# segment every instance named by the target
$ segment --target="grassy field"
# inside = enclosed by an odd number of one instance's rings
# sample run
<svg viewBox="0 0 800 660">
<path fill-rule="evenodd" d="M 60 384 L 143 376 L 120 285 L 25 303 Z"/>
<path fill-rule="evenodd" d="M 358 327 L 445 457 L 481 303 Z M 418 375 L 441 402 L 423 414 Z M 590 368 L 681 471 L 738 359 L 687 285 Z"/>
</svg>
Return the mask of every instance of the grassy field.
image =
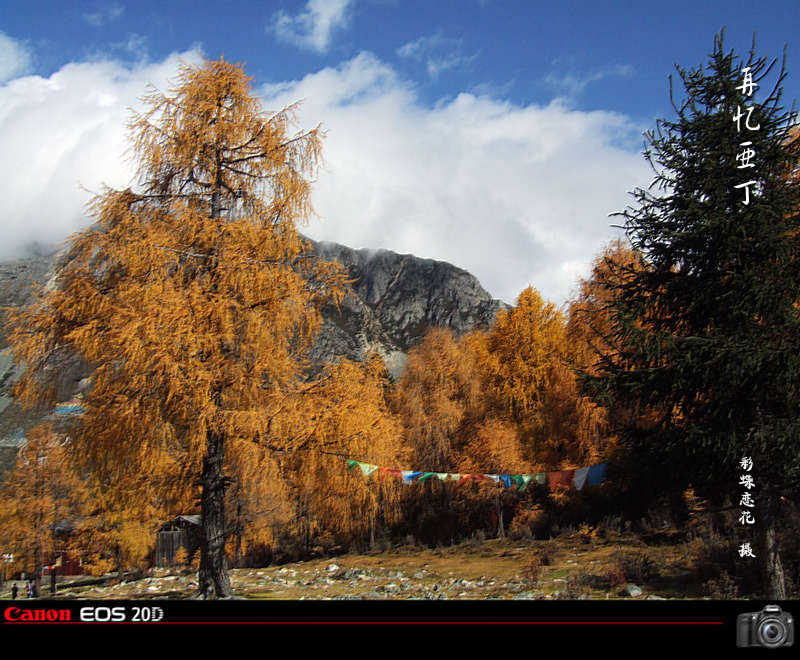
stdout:
<svg viewBox="0 0 800 660">
<path fill-rule="evenodd" d="M 693 599 L 711 596 L 695 561 L 697 542 L 687 542 L 673 532 L 644 537 L 629 533 L 608 532 L 601 535 L 576 532 L 548 540 L 473 540 L 449 547 L 429 548 L 407 545 L 379 552 L 340 555 L 260 568 L 232 569 L 231 578 L 236 597 L 248 599 L 596 599 Z M 101 585 L 61 584 L 57 598 L 189 598 L 196 589 L 196 573 L 188 570 L 154 570 L 149 577 L 121 583 L 112 579 Z M 43 597 L 50 597 L 45 583 Z M 720 597 L 735 597 L 734 592 Z"/>
</svg>

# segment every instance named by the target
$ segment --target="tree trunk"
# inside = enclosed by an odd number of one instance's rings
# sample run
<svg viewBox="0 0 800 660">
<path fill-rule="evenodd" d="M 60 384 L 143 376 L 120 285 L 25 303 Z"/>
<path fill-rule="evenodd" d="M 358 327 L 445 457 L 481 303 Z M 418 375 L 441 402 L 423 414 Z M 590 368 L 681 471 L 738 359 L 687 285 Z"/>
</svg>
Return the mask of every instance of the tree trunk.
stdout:
<svg viewBox="0 0 800 660">
<path fill-rule="evenodd" d="M 224 474 L 224 439 L 222 435 L 208 432 L 206 454 L 203 461 L 201 507 L 201 519 L 202 531 L 200 568 L 198 578 L 199 591 L 202 597 L 229 598 L 232 594 L 225 558 L 225 498 L 226 480 Z"/>
<path fill-rule="evenodd" d="M 778 514 L 777 503 L 768 498 L 762 510 L 761 520 L 756 522 L 760 524 L 761 536 L 761 542 L 763 557 L 763 583 L 764 597 L 773 600 L 786 600 L 785 575 L 780 556 L 778 539 L 776 532 L 776 518 Z"/>
<path fill-rule="evenodd" d="M 370 516 L 370 548 L 374 550 L 376 541 L 375 538 L 375 520 L 374 516 Z"/>
<path fill-rule="evenodd" d="M 241 493 L 239 492 L 239 496 L 237 499 L 237 514 L 235 530 L 236 528 L 236 540 L 234 558 L 234 567 L 240 567 L 242 559 L 242 534 L 243 530 L 242 515 Z"/>
<path fill-rule="evenodd" d="M 41 592 L 42 561 L 43 557 L 43 551 L 41 546 L 37 546 L 35 556 L 33 596 L 34 598 L 38 598 Z"/>
<path fill-rule="evenodd" d="M 503 515 L 503 507 L 502 498 L 499 494 L 497 497 L 498 529 L 498 539 L 505 539 L 505 535 Z"/>
<path fill-rule="evenodd" d="M 121 546 L 117 543 L 115 550 L 115 555 L 117 578 L 120 584 L 123 580 L 123 563 Z"/>
</svg>

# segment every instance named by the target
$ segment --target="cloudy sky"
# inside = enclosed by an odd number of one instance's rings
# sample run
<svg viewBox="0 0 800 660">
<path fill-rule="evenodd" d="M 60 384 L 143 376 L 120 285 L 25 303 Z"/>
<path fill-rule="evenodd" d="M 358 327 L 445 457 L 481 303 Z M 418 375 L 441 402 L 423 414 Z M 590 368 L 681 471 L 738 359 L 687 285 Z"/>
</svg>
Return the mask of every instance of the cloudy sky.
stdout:
<svg viewBox="0 0 800 660">
<path fill-rule="evenodd" d="M 0 260 L 22 255 L 33 244 L 52 245 L 90 222 L 83 209 L 91 190 L 128 186 L 133 168 L 125 158 L 127 109 L 139 107 L 147 82 L 167 91 L 179 65 L 222 56 L 244 64 L 267 110 L 302 99 L 298 129 L 322 123 L 327 131 L 324 166 L 315 185 L 313 200 L 319 216 L 304 229 L 312 237 L 357 247 L 382 248 L 450 262 L 475 274 L 490 293 L 511 303 L 529 283 L 557 304 L 567 300 L 594 256 L 616 235 L 608 214 L 626 207 L 632 188 L 650 183 L 651 174 L 641 156 L 643 131 L 654 126 L 658 117 L 672 117 L 667 78 L 677 64 L 696 67 L 712 49 L 714 33 L 726 25 L 726 43 L 740 53 L 748 49 L 755 31 L 758 53 L 778 58 L 788 43 L 787 101 L 797 98 L 800 57 L 790 39 L 800 23 L 800 4 L 796 0 L 632 2 L 497 0 L 338 0 L 111 2 L 4 0 L 0 21 L 0 194 L 3 204 L 0 232 Z"/>
</svg>

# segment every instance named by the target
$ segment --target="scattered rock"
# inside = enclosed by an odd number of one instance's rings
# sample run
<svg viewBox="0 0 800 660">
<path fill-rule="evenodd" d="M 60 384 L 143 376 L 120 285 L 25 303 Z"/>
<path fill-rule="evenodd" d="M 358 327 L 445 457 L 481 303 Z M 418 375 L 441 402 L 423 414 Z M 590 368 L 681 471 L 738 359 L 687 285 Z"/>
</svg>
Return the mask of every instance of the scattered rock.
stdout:
<svg viewBox="0 0 800 660">
<path fill-rule="evenodd" d="M 621 595 L 630 597 L 635 598 L 641 596 L 643 592 L 641 588 L 634 584 L 627 584 L 623 589 L 620 594 Z"/>
</svg>

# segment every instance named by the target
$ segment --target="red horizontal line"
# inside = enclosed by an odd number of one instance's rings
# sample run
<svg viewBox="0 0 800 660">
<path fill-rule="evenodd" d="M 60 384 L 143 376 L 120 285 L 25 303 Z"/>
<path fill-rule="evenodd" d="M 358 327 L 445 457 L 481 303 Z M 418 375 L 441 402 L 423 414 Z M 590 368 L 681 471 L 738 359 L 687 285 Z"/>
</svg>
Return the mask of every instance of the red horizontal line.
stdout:
<svg viewBox="0 0 800 660">
<path fill-rule="evenodd" d="M 118 622 L 74 621 L 5 621 L 3 625 L 52 624 L 64 625 L 69 624 L 110 625 L 579 625 L 673 625 L 677 626 L 694 625 L 725 625 L 724 621 L 717 620 L 707 621 L 428 621 L 250 621 L 214 621 L 198 620 L 196 621 L 163 621 L 159 622 L 131 621 Z"/>
</svg>

